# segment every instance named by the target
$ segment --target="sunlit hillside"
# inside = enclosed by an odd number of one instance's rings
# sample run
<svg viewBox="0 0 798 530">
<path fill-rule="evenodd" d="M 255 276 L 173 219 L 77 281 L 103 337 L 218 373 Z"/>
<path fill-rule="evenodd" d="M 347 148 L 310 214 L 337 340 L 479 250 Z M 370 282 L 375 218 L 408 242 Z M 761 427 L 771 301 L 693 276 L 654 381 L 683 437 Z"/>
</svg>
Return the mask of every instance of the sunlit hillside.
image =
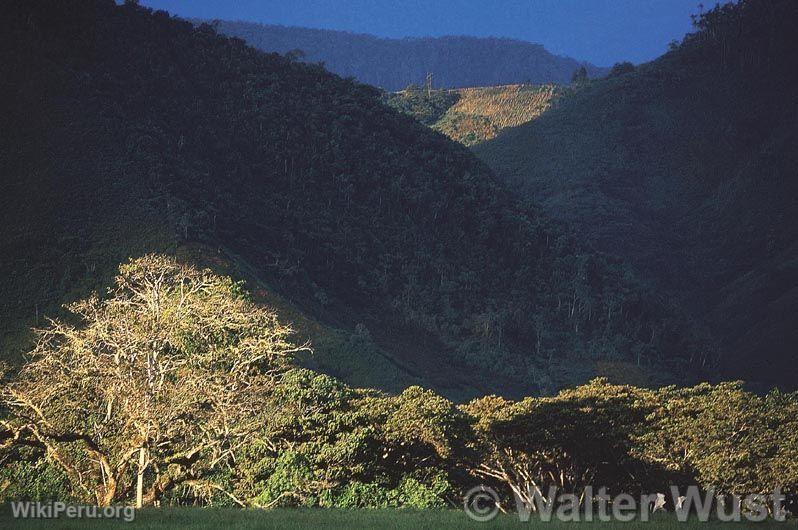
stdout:
<svg viewBox="0 0 798 530">
<path fill-rule="evenodd" d="M 476 144 L 493 138 L 503 129 L 520 125 L 531 121 L 547 110 L 556 99 L 563 93 L 564 89 L 556 85 L 509 85 L 497 87 L 458 89 L 459 99 L 433 127 L 453 139 L 468 146 Z"/>
<path fill-rule="evenodd" d="M 558 85 L 520 85 L 511 85 L 444 90 L 427 90 L 414 86 L 387 96 L 387 100 L 390 105 L 408 113 L 454 140 L 467 146 L 471 146 L 493 138 L 504 128 L 518 126 L 535 119 L 548 109 L 567 89 Z"/>
</svg>

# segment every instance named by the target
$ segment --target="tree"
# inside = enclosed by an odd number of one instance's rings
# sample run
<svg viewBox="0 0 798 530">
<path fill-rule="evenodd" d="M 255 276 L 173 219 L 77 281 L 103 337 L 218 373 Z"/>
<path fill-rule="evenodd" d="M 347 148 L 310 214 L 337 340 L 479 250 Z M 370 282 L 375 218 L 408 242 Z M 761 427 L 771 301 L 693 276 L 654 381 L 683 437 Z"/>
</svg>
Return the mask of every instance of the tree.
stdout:
<svg viewBox="0 0 798 530">
<path fill-rule="evenodd" d="M 607 77 L 616 77 L 630 73 L 635 71 L 635 66 L 630 62 L 617 62 L 612 68 Z"/>
<path fill-rule="evenodd" d="M 271 396 L 269 409 L 273 411 L 263 424 L 260 437 L 248 451 L 237 471 L 242 495 L 251 496 L 255 505 L 264 507 L 310 505 L 350 507 L 421 506 L 441 506 L 451 489 L 452 475 L 459 474 L 458 464 L 464 457 L 466 441 L 473 437 L 467 416 L 448 400 L 418 387 L 410 387 L 398 396 L 388 396 L 372 390 L 352 389 L 331 377 L 304 369 L 294 369 L 286 373 Z"/>
<path fill-rule="evenodd" d="M 571 85 L 582 85 L 588 81 L 588 73 L 586 68 L 584 65 L 575 70 L 571 79 Z"/>
<path fill-rule="evenodd" d="M 291 353 L 299 350 L 286 339 L 292 330 L 278 322 L 274 313 L 246 301 L 237 282 L 180 264 L 169 258 L 150 255 L 123 265 L 106 300 L 93 296 L 69 306 L 78 324 L 55 320 L 42 333 L 28 363 L 4 388 L 0 397 L 11 416 L 2 422 L 6 444 L 21 444 L 41 449 L 63 469 L 77 493 L 103 506 L 128 499 L 136 482 L 138 503 L 151 504 L 176 485 L 187 485 L 202 493 L 222 488 L 207 478 L 250 440 L 263 421 L 265 397 L 272 390 Z"/>
<path fill-rule="evenodd" d="M 628 386 L 611 385 L 601 378 L 587 384 L 564 392 L 553 398 L 527 398 L 516 403 L 493 395 L 473 401 L 463 408 L 475 419 L 476 450 L 483 457 L 471 470 L 476 477 L 490 480 L 510 491 L 531 509 L 537 508 L 532 501 L 536 492 L 546 497 L 549 486 L 556 486 L 560 492 L 581 494 L 588 485 L 597 484 L 621 491 L 640 486 L 639 477 L 646 477 L 645 464 L 633 454 L 636 441 L 646 430 L 645 418 L 653 408 L 653 392 Z"/>
<path fill-rule="evenodd" d="M 289 61 L 294 62 L 299 62 L 304 60 L 307 55 L 305 51 L 297 48 L 287 51 L 285 56 Z"/>
<path fill-rule="evenodd" d="M 717 385 L 702 384 L 691 388 L 665 388 L 660 391 L 658 401 L 661 405 L 648 417 L 652 428 L 648 434 L 641 438 L 639 446 L 643 458 L 665 469 L 669 474 L 668 481 L 682 485 L 697 484 L 705 488 L 712 488 L 719 494 L 726 495 L 771 494 L 776 486 L 791 494 L 798 492 L 798 403 L 795 394 L 786 394 L 774 391 L 762 397 L 745 391 L 740 382 L 725 382 Z"/>
</svg>

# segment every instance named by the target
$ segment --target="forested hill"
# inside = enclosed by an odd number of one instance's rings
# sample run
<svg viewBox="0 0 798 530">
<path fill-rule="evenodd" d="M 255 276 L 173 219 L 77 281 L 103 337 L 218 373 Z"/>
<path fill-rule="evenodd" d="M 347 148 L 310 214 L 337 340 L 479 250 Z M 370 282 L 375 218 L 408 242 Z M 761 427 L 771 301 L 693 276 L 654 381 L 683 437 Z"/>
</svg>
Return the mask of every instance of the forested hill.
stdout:
<svg viewBox="0 0 798 530">
<path fill-rule="evenodd" d="M 269 25 L 236 21 L 212 21 L 220 33 L 243 39 L 249 44 L 264 51 L 284 54 L 298 50 L 304 53 L 303 60 L 309 62 L 322 62 L 331 72 L 388 90 L 400 90 L 413 83 L 423 84 L 428 73 L 432 73 L 434 86 L 442 88 L 477 87 L 516 83 L 569 83 L 572 75 L 583 63 L 573 58 L 557 56 L 547 51 L 542 45 L 502 38 L 479 38 L 463 36 L 449 36 L 437 38 L 419 38 L 389 39 L 338 31 Z M 591 77 L 605 75 L 608 69 L 585 64 Z"/>
<path fill-rule="evenodd" d="M 529 124 L 503 132 L 496 139 L 476 147 L 476 152 L 505 179 L 542 204 L 548 214 L 567 222 L 598 249 L 619 254 L 693 312 L 695 321 L 706 325 L 714 343 L 729 355 L 723 365 L 726 376 L 795 386 L 798 381 L 795 346 L 798 341 L 798 172 L 798 74 L 794 34 L 798 18 L 798 3 L 791 0 L 746 0 L 714 9 L 697 20 L 697 30 L 678 47 L 652 63 L 586 85 L 563 98 L 550 111 Z"/>
<path fill-rule="evenodd" d="M 512 198 L 470 151 L 382 104 L 379 91 L 276 54 L 268 55 L 202 27 L 128 3 L 118 6 L 111 0 L 21 1 L 4 3 L 0 16 L 0 114 L 4 126 L 0 141 L 0 307 L 6 353 L 12 350 L 13 324 L 33 325 L 91 287 L 99 287 L 122 261 L 150 252 L 180 254 L 188 244 L 200 249 L 202 260 L 233 262 L 260 291 L 279 294 L 288 309 L 281 315 L 299 327 L 298 343 L 324 328 L 346 337 L 331 348 L 327 339 L 314 342 L 318 364 L 334 349 L 350 356 L 348 368 L 327 367 L 336 375 L 359 384 L 374 383 L 361 373 L 374 365 L 374 351 L 409 378 L 423 381 L 451 395 L 536 392 L 575 381 L 557 378 L 565 372 L 580 380 L 595 375 L 597 362 L 627 362 L 638 370 L 689 372 L 689 354 L 699 350 L 675 314 L 640 290 L 623 266 L 587 252 L 528 205 Z"/>
</svg>

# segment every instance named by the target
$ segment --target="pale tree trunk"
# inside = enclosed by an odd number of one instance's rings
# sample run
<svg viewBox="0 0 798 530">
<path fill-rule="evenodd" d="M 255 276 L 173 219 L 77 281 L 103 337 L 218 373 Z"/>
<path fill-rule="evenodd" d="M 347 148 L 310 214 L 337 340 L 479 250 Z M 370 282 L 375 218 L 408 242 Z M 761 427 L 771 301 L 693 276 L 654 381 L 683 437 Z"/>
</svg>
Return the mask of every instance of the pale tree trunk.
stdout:
<svg viewBox="0 0 798 530">
<path fill-rule="evenodd" d="M 136 508 L 142 508 L 143 504 L 143 484 L 144 470 L 146 462 L 146 450 L 143 446 L 139 451 L 139 461 L 137 477 L 136 498 Z"/>
</svg>

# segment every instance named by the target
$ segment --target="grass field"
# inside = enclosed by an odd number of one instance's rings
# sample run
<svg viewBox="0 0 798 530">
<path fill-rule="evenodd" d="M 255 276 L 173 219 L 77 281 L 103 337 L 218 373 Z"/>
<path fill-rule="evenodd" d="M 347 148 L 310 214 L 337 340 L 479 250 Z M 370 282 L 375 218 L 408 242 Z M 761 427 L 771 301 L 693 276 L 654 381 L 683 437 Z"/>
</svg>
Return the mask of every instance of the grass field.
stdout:
<svg viewBox="0 0 798 530">
<path fill-rule="evenodd" d="M 157 529 L 195 528 L 212 530 L 223 529 L 279 529 L 283 530 L 316 529 L 366 529 L 459 530 L 468 528 L 489 530 L 537 527 L 563 528 L 574 523 L 551 522 L 546 523 L 533 519 L 525 523 L 513 515 L 501 516 L 491 522 L 483 523 L 471 521 L 464 512 L 455 510 L 427 511 L 395 510 L 332 510 L 316 509 L 252 510 L 197 508 L 146 509 L 137 512 L 134 522 L 125 522 L 121 520 L 52 519 L 13 519 L 9 506 L 0 507 L 0 529 L 46 529 L 50 530 L 96 528 Z M 774 522 L 756 523 L 679 523 L 672 514 L 658 514 L 651 522 L 611 523 L 591 523 L 606 529 L 621 528 L 628 529 L 642 527 L 656 529 L 696 528 L 713 529 L 734 527 L 739 528 L 753 527 L 763 530 L 774 528 L 793 530 L 798 527 L 795 521 L 783 523 Z"/>
</svg>

